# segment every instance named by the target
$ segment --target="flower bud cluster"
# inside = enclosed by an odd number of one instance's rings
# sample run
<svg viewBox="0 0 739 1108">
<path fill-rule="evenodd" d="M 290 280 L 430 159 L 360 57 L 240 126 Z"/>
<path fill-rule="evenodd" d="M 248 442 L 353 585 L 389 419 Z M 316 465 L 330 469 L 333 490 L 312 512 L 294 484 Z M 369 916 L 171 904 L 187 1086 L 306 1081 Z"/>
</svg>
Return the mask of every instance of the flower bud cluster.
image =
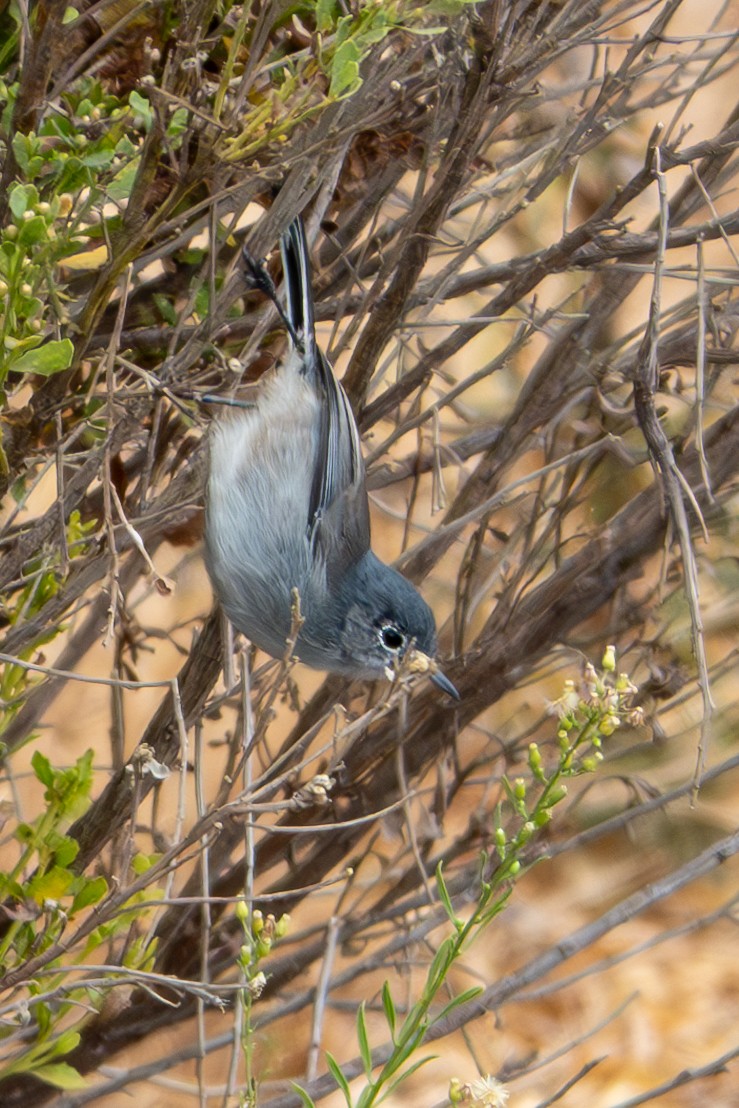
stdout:
<svg viewBox="0 0 739 1108">
<path fill-rule="evenodd" d="M 245 975 L 252 996 L 258 996 L 266 983 L 266 977 L 259 967 L 261 961 L 269 955 L 274 945 L 288 933 L 290 925 L 290 915 L 284 914 L 277 919 L 272 913 L 265 916 L 259 908 L 251 910 L 245 899 L 241 899 L 236 903 L 235 914 L 242 928 L 244 939 L 239 952 L 238 961 Z"/>
<path fill-rule="evenodd" d="M 514 834 L 499 824 L 495 829 L 494 847 L 507 878 L 520 870 L 519 853 L 552 818 L 552 809 L 567 796 L 566 779 L 594 771 L 603 759 L 602 744 L 625 722 L 632 726 L 641 721 L 641 709 L 630 707 L 630 701 L 637 689 L 625 673 L 618 674 L 615 646 L 607 646 L 599 673 L 591 663 L 585 664 L 582 682 L 578 685 L 572 678 L 565 681 L 562 694 L 552 707 L 559 718 L 556 733 L 558 755 L 554 765 L 547 769 L 541 749 L 536 742 L 529 743 L 527 760 L 530 773 L 528 781 L 522 777 L 503 781 L 508 801 L 520 823 Z"/>
</svg>

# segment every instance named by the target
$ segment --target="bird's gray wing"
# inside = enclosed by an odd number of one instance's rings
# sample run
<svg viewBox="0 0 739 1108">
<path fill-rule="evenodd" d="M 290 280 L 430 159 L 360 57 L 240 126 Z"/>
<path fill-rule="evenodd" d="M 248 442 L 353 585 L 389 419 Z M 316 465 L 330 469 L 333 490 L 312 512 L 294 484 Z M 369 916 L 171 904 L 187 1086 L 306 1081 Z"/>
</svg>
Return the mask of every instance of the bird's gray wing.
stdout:
<svg viewBox="0 0 739 1108">
<path fill-rule="evenodd" d="M 323 553 L 329 573 L 340 575 L 370 548 L 370 528 L 364 464 L 358 430 L 347 396 L 335 376 L 329 361 L 317 346 L 308 251 L 302 219 L 295 219 L 281 238 L 281 253 L 285 279 L 287 316 L 302 346 L 298 352 L 302 359 L 300 371 L 307 376 L 316 389 L 321 402 L 315 468 L 312 480 L 308 518 L 310 539 Z"/>
</svg>

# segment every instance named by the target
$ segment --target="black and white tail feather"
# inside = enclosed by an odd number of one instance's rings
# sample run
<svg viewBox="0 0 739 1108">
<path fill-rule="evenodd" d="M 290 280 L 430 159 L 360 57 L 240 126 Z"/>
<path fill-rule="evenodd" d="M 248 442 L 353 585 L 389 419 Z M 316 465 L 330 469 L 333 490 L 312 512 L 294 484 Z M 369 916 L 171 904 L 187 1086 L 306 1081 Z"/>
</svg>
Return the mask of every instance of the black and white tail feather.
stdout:
<svg viewBox="0 0 739 1108">
<path fill-rule="evenodd" d="M 317 344 L 310 264 L 303 222 L 296 219 L 281 237 L 281 251 L 286 293 L 286 313 L 297 354 L 302 358 L 300 369 L 322 398 L 318 439 L 317 463 L 314 469 L 309 507 L 309 537 L 323 552 L 335 571 L 341 573 L 370 548 L 370 521 L 365 479 L 365 469 L 357 426 L 346 395 L 329 362 Z"/>
</svg>

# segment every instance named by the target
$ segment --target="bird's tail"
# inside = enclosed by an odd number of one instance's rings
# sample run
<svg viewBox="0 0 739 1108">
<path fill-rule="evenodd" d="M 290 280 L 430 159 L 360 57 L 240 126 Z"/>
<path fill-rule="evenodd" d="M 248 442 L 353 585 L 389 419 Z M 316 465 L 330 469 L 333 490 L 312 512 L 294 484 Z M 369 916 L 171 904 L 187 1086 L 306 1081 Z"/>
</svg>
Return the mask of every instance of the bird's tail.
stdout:
<svg viewBox="0 0 739 1108">
<path fill-rule="evenodd" d="M 311 281 L 311 270 L 307 243 L 302 218 L 296 217 L 281 236 L 280 245 L 285 284 L 286 308 L 287 318 L 302 347 L 306 367 L 317 366 L 319 362 L 315 332 L 315 317 Z"/>
</svg>

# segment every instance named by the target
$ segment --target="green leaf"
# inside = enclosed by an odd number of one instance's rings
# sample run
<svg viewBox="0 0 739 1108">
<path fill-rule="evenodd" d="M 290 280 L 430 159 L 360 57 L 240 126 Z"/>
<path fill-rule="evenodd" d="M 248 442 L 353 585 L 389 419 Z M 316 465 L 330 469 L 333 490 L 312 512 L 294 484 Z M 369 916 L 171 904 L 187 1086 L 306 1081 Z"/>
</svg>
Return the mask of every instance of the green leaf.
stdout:
<svg viewBox="0 0 739 1108">
<path fill-rule="evenodd" d="M 443 864 L 441 861 L 436 868 L 436 880 L 438 893 L 443 906 L 450 921 L 459 932 L 463 925 L 455 913 L 446 885 L 443 878 Z"/>
<path fill-rule="evenodd" d="M 16 184 L 11 189 L 9 193 L 9 207 L 16 220 L 21 220 L 26 210 L 36 202 L 38 198 L 38 193 L 34 186 L 28 185 Z"/>
<path fill-rule="evenodd" d="M 435 992 L 441 985 L 454 960 L 454 947 L 452 939 L 445 939 L 441 944 L 433 959 L 427 975 L 427 988 Z"/>
<path fill-rule="evenodd" d="M 40 148 L 39 140 L 35 134 L 27 135 L 17 131 L 12 140 L 12 147 L 18 164 L 24 172 L 25 176 L 30 179 L 36 174 L 43 164 L 44 159 L 38 156 Z"/>
<path fill-rule="evenodd" d="M 128 134 L 123 134 L 118 140 L 115 145 L 115 153 L 124 158 L 130 158 L 134 156 L 138 150 L 138 146 L 133 142 Z"/>
<path fill-rule="evenodd" d="M 33 1075 L 46 1083 L 63 1090 L 78 1090 L 87 1088 L 88 1083 L 76 1069 L 66 1062 L 45 1064 L 33 1069 Z"/>
<path fill-rule="evenodd" d="M 357 1014 L 357 1031 L 359 1047 L 366 1076 L 370 1080 L 373 1067 L 365 1015 L 365 1005 L 364 1001 L 360 1004 Z"/>
<path fill-rule="evenodd" d="M 388 982 L 385 980 L 382 990 L 382 1002 L 392 1041 L 395 1043 L 396 1012 Z"/>
<path fill-rule="evenodd" d="M 39 1042 L 43 1042 L 47 1037 L 51 1029 L 52 1021 L 52 1015 L 50 1006 L 42 1002 L 34 1004 L 34 1013 L 38 1027 L 38 1038 Z"/>
<path fill-rule="evenodd" d="M 128 969 L 148 970 L 152 967 L 156 952 L 158 940 L 150 940 L 145 935 L 136 939 L 129 944 L 123 957 L 123 965 Z M 153 900 L 159 894 L 159 890 L 152 889 L 149 894 Z M 131 917 L 135 922 L 136 916 L 131 912 Z M 138 918 L 143 917 L 143 910 Z"/>
<path fill-rule="evenodd" d="M 319 34 L 325 35 L 332 31 L 334 26 L 335 8 L 334 0 L 317 0 L 315 13 L 316 27 Z"/>
<path fill-rule="evenodd" d="M 337 1084 L 344 1094 L 347 1105 L 351 1106 L 352 1100 L 349 1085 L 340 1067 L 334 1057 L 328 1052 L 326 1052 L 326 1058 L 329 1069 Z"/>
<path fill-rule="evenodd" d="M 423 1004 L 417 1002 L 408 1009 L 400 1029 L 398 1037 L 399 1042 L 404 1043 L 410 1040 L 423 1020 L 425 1008 Z"/>
<path fill-rule="evenodd" d="M 474 986 L 455 997 L 434 1017 L 434 1022 L 440 1021 L 453 1010 L 480 995 L 483 990 L 481 986 Z"/>
<path fill-rule="evenodd" d="M 13 943 L 14 953 L 16 960 L 16 964 L 23 962 L 30 952 L 32 947 L 36 946 L 38 942 L 38 938 L 34 925 L 27 923 L 23 923 L 20 927 L 15 936 Z"/>
<path fill-rule="evenodd" d="M 78 841 L 68 836 L 62 835 L 50 835 L 47 839 L 47 843 L 54 852 L 54 858 L 56 865 L 63 867 L 70 865 L 77 855 L 79 851 L 79 845 Z"/>
<path fill-rule="evenodd" d="M 39 242 L 44 241 L 48 238 L 48 229 L 46 221 L 43 216 L 38 215 L 27 221 L 24 221 L 20 227 L 18 238 L 18 244 L 26 246 L 33 245 Z"/>
<path fill-rule="evenodd" d="M 129 96 L 129 104 L 132 110 L 142 118 L 146 130 L 149 130 L 153 124 L 153 112 L 151 104 L 148 99 L 140 95 L 136 90 L 132 90 Z"/>
<path fill-rule="evenodd" d="M 36 750 L 33 755 L 31 761 L 32 768 L 38 780 L 43 784 L 48 787 L 52 785 L 54 778 L 54 774 L 49 759 L 44 755 L 40 751 Z"/>
<path fill-rule="evenodd" d="M 378 13 L 374 25 L 361 31 L 358 37 L 363 47 L 362 56 L 366 56 L 369 52 L 367 47 L 382 41 L 385 39 L 393 28 L 393 24 L 381 13 Z M 413 32 L 413 30 L 408 24 L 404 29 Z"/>
<path fill-rule="evenodd" d="M 329 96 L 334 97 L 339 97 L 355 90 L 360 83 L 359 64 L 361 57 L 361 53 L 355 42 L 349 39 L 339 45 L 335 53 L 332 63 Z"/>
<path fill-rule="evenodd" d="M 194 297 L 193 304 L 194 312 L 200 319 L 204 319 L 209 315 L 210 305 L 209 287 L 204 282 L 198 289 Z"/>
<path fill-rule="evenodd" d="M 74 897 L 71 910 L 72 913 L 79 911 L 88 906 L 99 902 L 107 894 L 108 886 L 104 877 L 100 876 L 92 879 L 85 880 L 84 884 Z"/>
<path fill-rule="evenodd" d="M 179 136 L 187 128 L 189 119 L 189 112 L 184 108 L 177 108 L 173 114 L 167 125 L 167 135 L 171 138 Z"/>
<path fill-rule="evenodd" d="M 58 1056 L 69 1053 L 77 1047 L 81 1040 L 81 1034 L 73 1029 L 68 1029 L 60 1034 L 56 1041 L 52 1045 L 52 1052 L 51 1056 Z"/>
<path fill-rule="evenodd" d="M 107 193 L 110 198 L 117 201 L 127 200 L 131 193 L 138 169 L 139 159 L 137 156 L 115 176 L 108 187 Z"/>
<path fill-rule="evenodd" d="M 77 20 L 79 13 L 75 8 L 70 6 L 65 9 L 62 20 L 62 25 L 67 25 Z"/>
<path fill-rule="evenodd" d="M 160 293 L 154 293 L 153 298 L 154 302 L 163 320 L 171 326 L 175 326 L 177 322 L 177 314 L 170 300 L 164 295 Z"/>
<path fill-rule="evenodd" d="M 7 335 L 4 341 L 5 350 L 8 350 L 11 358 L 17 358 L 25 351 L 34 349 L 41 345 L 43 341 L 42 337 L 38 335 L 31 335 L 21 339 L 17 339 L 13 336 Z"/>
<path fill-rule="evenodd" d="M 115 156 L 115 151 L 109 147 L 90 151 L 92 152 L 84 154 L 81 160 L 83 165 L 92 168 L 105 168 L 111 164 Z"/>
<path fill-rule="evenodd" d="M 204 261 L 206 254 L 204 249 L 197 247 L 188 247 L 183 249 L 178 256 L 184 265 L 191 266 L 198 266 Z"/>
<path fill-rule="evenodd" d="M 75 875 L 67 869 L 54 864 L 48 872 L 34 875 L 27 884 L 27 893 L 38 905 L 42 906 L 46 900 L 59 901 L 67 892 L 74 879 Z"/>
<path fill-rule="evenodd" d="M 51 341 L 33 350 L 27 351 L 11 362 L 9 368 L 14 372 L 39 374 L 45 376 L 51 376 L 70 367 L 74 350 L 72 342 L 68 339 L 58 340 Z"/>
<path fill-rule="evenodd" d="M 407 24 L 403 29 L 410 33 L 410 34 L 432 36 L 437 36 L 446 32 L 449 28 L 439 25 L 423 27 L 413 27 Z"/>
<path fill-rule="evenodd" d="M 160 859 L 161 854 L 157 853 L 147 854 L 139 852 L 131 859 L 131 867 L 133 871 L 137 876 L 141 876 L 147 872 Z"/>
<path fill-rule="evenodd" d="M 4 874 L 0 874 L 0 897 L 3 899 L 11 897 L 21 900 L 25 896 L 23 887 L 18 881 L 13 879 L 8 875 Z"/>
<path fill-rule="evenodd" d="M 40 317 L 43 310 L 43 304 L 41 300 L 33 296 L 26 296 L 21 294 L 16 296 L 16 306 L 19 319 L 24 320 L 32 320 Z M 40 346 L 40 343 L 35 344 Z"/>
<path fill-rule="evenodd" d="M 293 1090 L 300 1098 L 305 1108 L 316 1108 L 315 1102 L 313 1100 L 307 1093 L 307 1092 L 294 1082 L 290 1081 L 290 1085 Z"/>
</svg>

